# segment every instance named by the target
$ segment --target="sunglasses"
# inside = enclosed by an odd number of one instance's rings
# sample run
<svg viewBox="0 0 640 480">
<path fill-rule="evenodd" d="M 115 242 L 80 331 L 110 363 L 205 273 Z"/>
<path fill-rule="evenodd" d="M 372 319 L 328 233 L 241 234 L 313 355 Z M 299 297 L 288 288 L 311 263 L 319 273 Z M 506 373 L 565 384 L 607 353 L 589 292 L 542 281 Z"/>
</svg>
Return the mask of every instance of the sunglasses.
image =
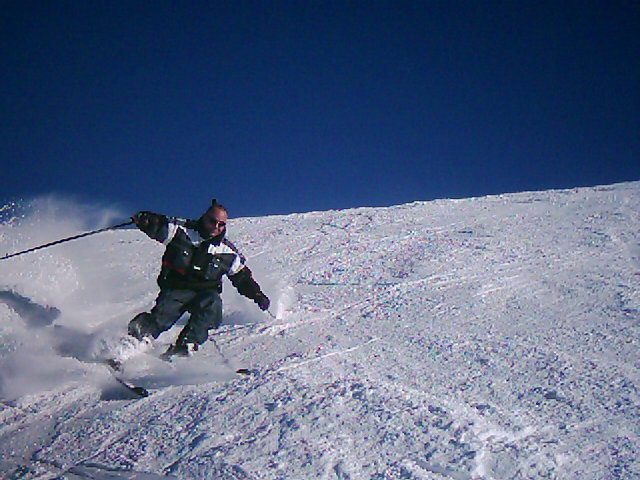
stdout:
<svg viewBox="0 0 640 480">
<path fill-rule="evenodd" d="M 205 216 L 205 220 L 210 224 L 213 226 L 218 226 L 222 228 L 225 228 L 226 226 L 226 222 L 217 220 L 217 219 L 211 217 Z"/>
</svg>

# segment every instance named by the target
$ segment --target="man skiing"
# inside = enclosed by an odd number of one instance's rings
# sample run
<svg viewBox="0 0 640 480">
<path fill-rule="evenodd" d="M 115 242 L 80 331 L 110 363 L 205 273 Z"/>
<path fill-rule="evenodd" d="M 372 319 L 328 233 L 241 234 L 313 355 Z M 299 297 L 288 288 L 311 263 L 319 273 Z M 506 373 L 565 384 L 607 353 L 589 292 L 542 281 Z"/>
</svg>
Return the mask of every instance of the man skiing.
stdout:
<svg viewBox="0 0 640 480">
<path fill-rule="evenodd" d="M 188 220 L 181 224 L 170 221 L 166 216 L 145 211 L 138 212 L 132 218 L 137 227 L 151 238 L 166 245 L 157 282 L 160 288 L 160 292 L 151 311 L 138 314 L 128 325 L 128 334 L 148 343 L 173 326 L 182 314 L 187 311 L 191 314 L 187 323 L 180 333 L 176 341 L 164 355 L 165 359 L 174 355 L 188 356 L 207 340 L 209 330 L 218 328 L 222 320 L 222 276 L 227 275 L 238 292 L 252 300 L 264 311 L 268 309 L 270 301 L 253 278 L 251 270 L 245 265 L 245 259 L 230 241 L 225 238 L 228 214 L 226 208 L 214 199 L 205 213 L 196 221 Z"/>
</svg>

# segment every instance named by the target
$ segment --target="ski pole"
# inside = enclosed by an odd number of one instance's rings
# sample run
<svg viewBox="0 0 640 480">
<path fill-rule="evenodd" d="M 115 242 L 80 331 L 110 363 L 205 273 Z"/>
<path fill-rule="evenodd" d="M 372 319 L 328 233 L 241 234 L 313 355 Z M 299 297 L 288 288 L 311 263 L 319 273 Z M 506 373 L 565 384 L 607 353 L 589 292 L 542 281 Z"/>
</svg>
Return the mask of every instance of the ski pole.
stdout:
<svg viewBox="0 0 640 480">
<path fill-rule="evenodd" d="M 230 369 L 233 370 L 231 363 L 227 357 L 222 351 L 218 345 L 214 337 L 210 337 L 210 339 L 215 347 L 215 348 L 222 359 L 225 366 Z M 235 370 L 235 373 L 243 375 L 248 375 L 252 372 L 247 368 L 239 368 Z"/>
<path fill-rule="evenodd" d="M 0 258 L 0 260 L 3 260 L 31 252 L 49 247 L 66 242 L 77 239 L 85 237 L 110 230 L 115 229 L 133 224 L 134 223 L 133 219 L 127 222 L 96 230 L 69 237 L 35 247 L 22 251 L 11 254 L 8 254 Z"/>
</svg>

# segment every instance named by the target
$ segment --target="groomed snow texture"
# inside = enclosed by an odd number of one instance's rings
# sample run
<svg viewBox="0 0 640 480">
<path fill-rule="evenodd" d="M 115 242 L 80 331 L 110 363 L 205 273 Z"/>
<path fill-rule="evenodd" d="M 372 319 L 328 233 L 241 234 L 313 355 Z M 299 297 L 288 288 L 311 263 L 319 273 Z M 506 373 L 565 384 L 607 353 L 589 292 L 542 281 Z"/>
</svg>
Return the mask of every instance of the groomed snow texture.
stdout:
<svg viewBox="0 0 640 480">
<path fill-rule="evenodd" d="M 414 203 L 386 208 L 368 208 L 231 220 L 228 231 L 272 301 L 273 319 L 225 283 L 225 322 L 194 357 L 167 364 L 146 353 L 133 358 L 124 366 L 127 376 L 153 391 L 151 397 L 135 400 L 115 382 L 105 367 L 89 361 L 123 337 L 130 317 L 151 307 L 157 293 L 155 281 L 163 248 L 135 229 L 111 231 L 0 262 L 0 477 L 4 479 L 454 479 L 640 479 L 639 363 L 640 277 L 640 181 L 609 186 Z M 82 231 L 83 207 L 47 200 L 18 215 L 16 204 L 1 208 L 0 254 L 10 253 Z M 159 352 L 177 336 L 179 326 L 160 336 L 155 347 Z M 251 376 L 235 375 L 235 368 L 251 368 Z"/>
</svg>

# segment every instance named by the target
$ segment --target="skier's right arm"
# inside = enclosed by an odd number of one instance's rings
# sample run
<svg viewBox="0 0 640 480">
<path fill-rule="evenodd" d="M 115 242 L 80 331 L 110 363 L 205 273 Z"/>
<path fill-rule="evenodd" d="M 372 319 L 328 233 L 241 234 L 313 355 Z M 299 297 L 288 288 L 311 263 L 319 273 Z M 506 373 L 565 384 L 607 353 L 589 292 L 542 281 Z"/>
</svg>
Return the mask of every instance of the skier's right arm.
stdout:
<svg viewBox="0 0 640 480">
<path fill-rule="evenodd" d="M 154 213 L 147 211 L 140 211 L 133 216 L 132 219 L 138 228 L 151 238 L 159 242 L 164 243 L 168 238 L 168 227 L 169 223 L 168 218 L 164 215 Z"/>
</svg>

